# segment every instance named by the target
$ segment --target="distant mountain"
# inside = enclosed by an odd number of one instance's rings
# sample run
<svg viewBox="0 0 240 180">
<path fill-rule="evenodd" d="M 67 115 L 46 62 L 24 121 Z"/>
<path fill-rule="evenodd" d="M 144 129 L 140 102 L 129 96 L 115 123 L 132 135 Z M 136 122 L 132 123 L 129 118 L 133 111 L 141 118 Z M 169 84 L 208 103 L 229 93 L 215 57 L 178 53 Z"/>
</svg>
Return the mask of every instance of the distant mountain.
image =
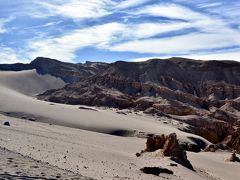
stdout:
<svg viewBox="0 0 240 180">
<path fill-rule="evenodd" d="M 79 64 L 67 63 L 56 60 L 48 58 L 40 57 L 38 57 L 29 64 L 23 64 L 19 63 L 15 64 L 0 64 L 0 70 L 9 71 L 20 71 L 25 70 L 36 69 L 39 74 L 49 74 L 60 78 L 66 82 L 68 83 L 77 82 L 83 79 L 93 75 L 97 74 L 103 70 L 104 70 L 107 65 L 106 63 L 90 62 L 86 62 L 85 64 L 77 63 Z"/>
</svg>

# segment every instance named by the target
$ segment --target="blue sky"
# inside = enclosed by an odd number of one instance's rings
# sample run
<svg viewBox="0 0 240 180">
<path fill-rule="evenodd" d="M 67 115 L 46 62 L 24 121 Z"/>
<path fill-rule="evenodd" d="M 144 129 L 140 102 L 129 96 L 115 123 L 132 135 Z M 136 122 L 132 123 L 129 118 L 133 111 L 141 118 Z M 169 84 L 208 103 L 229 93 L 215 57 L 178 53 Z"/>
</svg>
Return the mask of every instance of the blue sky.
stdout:
<svg viewBox="0 0 240 180">
<path fill-rule="evenodd" d="M 168 0 L 68 0 L 20 0 L 16 1 L 0 0 L 0 63 L 29 62 L 36 57 L 40 56 L 53 58 L 68 62 L 102 61 L 111 62 L 118 60 L 139 61 L 154 57 L 166 58 L 167 57 L 177 56 L 200 59 L 235 60 L 240 60 L 240 0 Z"/>
</svg>

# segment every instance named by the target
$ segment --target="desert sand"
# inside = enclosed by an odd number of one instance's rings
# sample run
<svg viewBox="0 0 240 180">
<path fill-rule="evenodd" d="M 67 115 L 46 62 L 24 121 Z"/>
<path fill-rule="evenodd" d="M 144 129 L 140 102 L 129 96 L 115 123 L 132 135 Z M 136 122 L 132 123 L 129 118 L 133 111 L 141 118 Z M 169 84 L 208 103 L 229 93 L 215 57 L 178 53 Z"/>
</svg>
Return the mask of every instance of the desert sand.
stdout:
<svg viewBox="0 0 240 180">
<path fill-rule="evenodd" d="M 77 175 L 81 178 L 86 177 L 96 179 L 178 179 L 190 180 L 207 179 L 236 180 L 240 178 L 240 163 L 228 162 L 225 159 L 230 156 L 230 152 L 222 152 L 208 153 L 204 152 L 196 153 L 188 153 L 189 159 L 194 167 L 195 171 L 190 170 L 180 165 L 176 167 L 169 166 L 171 162 L 169 158 L 159 156 L 158 152 L 146 153 L 140 157 L 136 157 L 135 153 L 139 152 L 145 148 L 146 139 L 142 138 L 114 136 L 110 134 L 117 131 L 133 132 L 131 135 L 151 133 L 156 134 L 167 134 L 176 132 L 180 141 L 192 141 L 187 137 L 195 137 L 205 141 L 208 145 L 208 141 L 198 136 L 180 131 L 178 128 L 186 125 L 173 120 L 146 115 L 141 112 L 127 112 L 127 114 L 118 114 L 118 110 L 81 106 L 86 108 L 79 108 L 79 106 L 66 105 L 46 102 L 37 100 L 34 96 L 54 87 L 62 87 L 65 83 L 58 79 L 48 75 L 39 75 L 34 71 L 23 71 L 21 72 L 0 72 L 0 147 L 9 150 L 3 154 L 1 149 L 1 156 L 5 157 L 12 156 L 25 159 L 23 164 L 28 165 L 36 161 L 40 163 L 42 170 L 47 162 L 49 166 L 46 176 L 50 178 L 51 174 L 56 175 L 62 168 L 61 177 L 63 180 L 69 172 L 69 178 Z M 142 173 L 139 169 L 147 166 L 156 166 L 170 169 L 175 173 L 172 175 L 160 174 L 160 177 Z M 10 165 L 0 169 L 2 175 L 5 171 L 12 176 L 17 171 Z M 42 175 L 36 172 L 24 172 L 30 176 Z M 10 126 L 2 125 L 6 121 L 10 122 Z M 3 163 L 3 158 L 1 158 L 0 163 Z"/>
<path fill-rule="evenodd" d="M 22 155 L 21 154 L 12 152 L 3 148 L 0 148 L 1 161 L 0 162 L 0 171 L 1 171 L 0 175 L 1 179 L 40 179 L 38 178 L 45 179 L 82 179 L 86 180 L 90 178 L 82 177 L 78 174 L 75 174 L 69 171 L 64 170 L 50 165 L 46 163 L 44 163 Z"/>
</svg>

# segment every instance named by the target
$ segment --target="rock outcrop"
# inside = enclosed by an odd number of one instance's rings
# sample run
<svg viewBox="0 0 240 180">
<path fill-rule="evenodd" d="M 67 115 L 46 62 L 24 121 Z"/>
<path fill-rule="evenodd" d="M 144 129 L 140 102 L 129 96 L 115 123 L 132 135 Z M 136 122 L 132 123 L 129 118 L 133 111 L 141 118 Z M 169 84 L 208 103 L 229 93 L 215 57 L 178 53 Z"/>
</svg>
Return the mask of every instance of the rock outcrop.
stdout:
<svg viewBox="0 0 240 180">
<path fill-rule="evenodd" d="M 183 148 L 179 143 L 177 137 L 178 136 L 174 133 L 172 133 L 167 136 L 163 135 L 160 136 L 150 137 L 147 139 L 145 152 L 151 152 L 155 151 L 159 149 L 162 149 L 162 152 L 164 156 L 167 156 L 172 158 L 170 159 L 188 168 L 193 170 L 193 168 L 191 164 L 187 158 L 187 156 L 186 152 Z"/>
<path fill-rule="evenodd" d="M 234 151 L 229 159 L 226 159 L 231 162 L 240 162 L 240 158 L 238 157 L 237 156 L 235 152 Z"/>
<path fill-rule="evenodd" d="M 224 143 L 229 147 L 234 150 L 236 150 L 237 153 L 240 153 L 240 128 L 237 128 L 234 132 L 225 139 Z"/>
</svg>

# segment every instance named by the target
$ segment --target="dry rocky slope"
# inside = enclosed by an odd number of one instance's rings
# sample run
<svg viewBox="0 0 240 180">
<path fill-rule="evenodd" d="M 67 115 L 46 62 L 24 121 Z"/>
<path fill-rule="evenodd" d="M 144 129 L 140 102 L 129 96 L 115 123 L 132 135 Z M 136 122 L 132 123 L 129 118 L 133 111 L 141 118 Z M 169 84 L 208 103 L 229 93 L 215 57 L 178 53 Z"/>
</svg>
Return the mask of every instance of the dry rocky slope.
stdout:
<svg viewBox="0 0 240 180">
<path fill-rule="evenodd" d="M 45 58 L 37 58 L 28 65 L 20 64 L 25 68 L 36 68 L 38 73 L 45 74 L 50 74 L 61 78 L 69 84 L 60 89 L 50 90 L 38 96 L 39 99 L 60 103 L 88 105 L 93 106 L 105 106 L 123 109 L 130 108 L 143 111 L 146 113 L 169 117 L 189 124 L 189 128 L 185 130 L 202 136 L 213 143 L 225 142 L 231 148 L 239 150 L 240 142 L 237 128 L 240 126 L 240 63 L 233 61 L 203 61 L 180 58 L 160 59 L 152 59 L 145 62 L 127 62 L 119 61 L 111 64 L 101 63 L 71 64 Z M 12 69 L 11 65 L 0 65 L 0 69 L 5 70 Z"/>
</svg>

